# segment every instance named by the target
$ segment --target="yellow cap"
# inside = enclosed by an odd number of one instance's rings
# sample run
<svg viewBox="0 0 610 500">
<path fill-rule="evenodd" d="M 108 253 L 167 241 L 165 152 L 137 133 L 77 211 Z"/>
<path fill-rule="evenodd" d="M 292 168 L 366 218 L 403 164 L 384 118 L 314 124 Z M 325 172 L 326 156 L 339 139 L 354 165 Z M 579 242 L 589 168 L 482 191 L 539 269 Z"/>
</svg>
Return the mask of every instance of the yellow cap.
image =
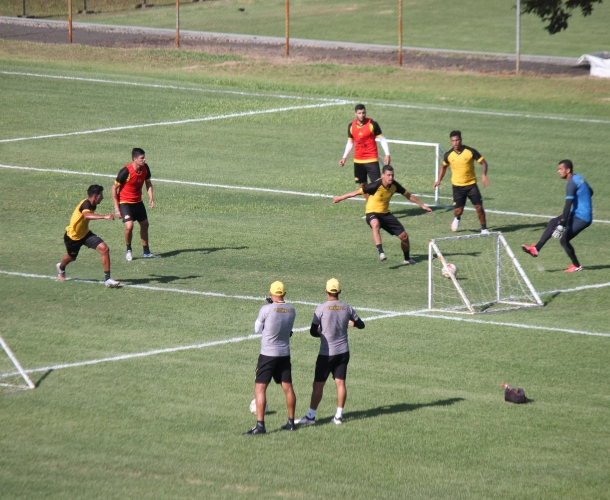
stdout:
<svg viewBox="0 0 610 500">
<path fill-rule="evenodd" d="M 326 288 L 327 293 L 337 294 L 341 292 L 341 289 L 340 284 L 338 280 L 334 278 L 332 278 L 327 281 Z"/>
<path fill-rule="evenodd" d="M 283 297 L 286 293 L 284 284 L 280 281 L 276 281 L 271 284 L 270 290 L 270 294 L 273 295 Z"/>
</svg>

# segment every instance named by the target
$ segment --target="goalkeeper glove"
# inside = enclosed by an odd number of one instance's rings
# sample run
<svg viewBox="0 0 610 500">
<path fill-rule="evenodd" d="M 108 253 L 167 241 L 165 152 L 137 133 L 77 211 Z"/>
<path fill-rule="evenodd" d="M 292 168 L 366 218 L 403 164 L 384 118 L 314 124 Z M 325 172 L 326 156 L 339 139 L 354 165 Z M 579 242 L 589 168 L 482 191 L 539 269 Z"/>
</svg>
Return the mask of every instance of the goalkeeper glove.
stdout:
<svg viewBox="0 0 610 500">
<path fill-rule="evenodd" d="M 562 236 L 564 232 L 565 228 L 561 224 L 557 226 L 552 234 L 552 237 L 556 239 L 560 239 Z"/>
</svg>

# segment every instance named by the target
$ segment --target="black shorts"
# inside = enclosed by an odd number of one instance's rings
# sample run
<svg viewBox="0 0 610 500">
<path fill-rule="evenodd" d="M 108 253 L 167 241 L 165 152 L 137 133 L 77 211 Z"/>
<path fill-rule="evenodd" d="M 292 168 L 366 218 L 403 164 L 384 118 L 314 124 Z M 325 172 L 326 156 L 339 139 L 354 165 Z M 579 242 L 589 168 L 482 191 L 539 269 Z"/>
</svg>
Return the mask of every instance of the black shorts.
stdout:
<svg viewBox="0 0 610 500">
<path fill-rule="evenodd" d="M 74 260 L 77 258 L 80 248 L 84 245 L 91 249 L 95 249 L 102 243 L 104 243 L 102 239 L 90 231 L 89 231 L 85 237 L 79 240 L 72 240 L 65 232 L 64 237 L 64 242 L 67 252 L 72 258 Z"/>
<path fill-rule="evenodd" d="M 147 213 L 143 202 L 136 203 L 123 203 L 119 205 L 120 212 L 123 218 L 123 223 L 127 222 L 134 221 L 142 222 L 147 220 Z"/>
<path fill-rule="evenodd" d="M 454 208 L 464 207 L 468 198 L 473 205 L 482 205 L 483 203 L 482 197 L 477 184 L 477 183 L 466 186 L 457 186 L 453 185 L 453 204 Z"/>
<path fill-rule="evenodd" d="M 256 369 L 255 382 L 260 383 L 269 384 L 272 378 L 278 384 L 283 382 L 292 383 L 291 370 L 291 365 L 290 356 L 277 357 L 260 354 L 258 359 L 258 363 Z"/>
<path fill-rule="evenodd" d="M 371 226 L 371 220 L 376 219 L 378 220 L 382 229 L 391 234 L 397 236 L 405 232 L 405 229 L 395 216 L 391 213 L 366 213 L 366 221 L 369 226 Z"/>
<path fill-rule="evenodd" d="M 367 184 L 367 173 L 370 181 L 371 182 L 378 180 L 381 176 L 379 160 L 374 162 L 366 163 L 354 163 L 354 172 L 355 182 L 359 184 Z"/>
<path fill-rule="evenodd" d="M 314 378 L 315 382 L 326 382 L 328 376 L 332 373 L 334 379 L 346 380 L 347 367 L 350 359 L 350 352 L 344 353 L 332 356 L 322 355 L 318 355 L 316 365 Z"/>
</svg>

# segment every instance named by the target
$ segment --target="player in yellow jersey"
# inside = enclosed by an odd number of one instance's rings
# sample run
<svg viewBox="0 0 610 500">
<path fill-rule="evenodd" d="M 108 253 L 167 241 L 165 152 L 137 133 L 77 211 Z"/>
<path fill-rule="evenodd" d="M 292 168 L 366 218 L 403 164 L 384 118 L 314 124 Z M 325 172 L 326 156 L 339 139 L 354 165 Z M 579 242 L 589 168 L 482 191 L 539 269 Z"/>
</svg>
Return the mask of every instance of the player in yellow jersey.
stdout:
<svg viewBox="0 0 610 500">
<path fill-rule="evenodd" d="M 100 254 L 105 275 L 105 283 L 106 287 L 113 288 L 120 286 L 120 282 L 111 278 L 110 273 L 110 263 L 109 248 L 103 240 L 89 230 L 89 221 L 102 219 L 109 220 L 114 220 L 114 213 L 99 215 L 94 213 L 97 206 L 103 199 L 103 187 L 99 185 L 92 185 L 88 188 L 87 195 L 88 197 L 80 202 L 74 210 L 64 236 L 64 242 L 67 252 L 59 263 L 55 264 L 58 274 L 58 279 L 62 281 L 66 280 L 65 271 L 66 266 L 71 262 L 75 261 L 82 246 L 97 250 Z"/>
<path fill-rule="evenodd" d="M 380 228 L 396 236 L 401 240 L 401 248 L 404 254 L 403 265 L 416 264 L 416 261 L 410 258 L 410 244 L 408 235 L 400 222 L 389 210 L 389 202 L 394 193 L 399 193 L 431 214 L 432 209 L 421 202 L 411 193 L 394 180 L 394 170 L 392 166 L 387 165 L 383 167 L 382 175 L 380 179 L 357 190 L 343 195 L 334 197 L 333 202 L 336 203 L 358 195 L 369 194 L 365 211 L 367 224 L 371 227 L 373 239 L 379 253 L 379 257 L 382 262 L 386 260 L 381 241 Z"/>
<path fill-rule="evenodd" d="M 463 144 L 460 130 L 455 130 L 450 133 L 452 149 L 445 154 L 438 180 L 433 184 L 435 189 L 440 185 L 448 167 L 451 167 L 451 180 L 453 187 L 453 193 L 454 219 L 451 226 L 452 231 L 457 231 L 467 198 L 471 201 L 477 213 L 481 226 L 481 235 L 489 235 L 486 223 L 486 218 L 481 194 L 478 188 L 474 165 L 475 161 L 482 165 L 482 174 L 481 179 L 484 187 L 489 187 L 490 183 L 487 177 L 488 165 L 486 161 L 477 150 Z"/>
</svg>

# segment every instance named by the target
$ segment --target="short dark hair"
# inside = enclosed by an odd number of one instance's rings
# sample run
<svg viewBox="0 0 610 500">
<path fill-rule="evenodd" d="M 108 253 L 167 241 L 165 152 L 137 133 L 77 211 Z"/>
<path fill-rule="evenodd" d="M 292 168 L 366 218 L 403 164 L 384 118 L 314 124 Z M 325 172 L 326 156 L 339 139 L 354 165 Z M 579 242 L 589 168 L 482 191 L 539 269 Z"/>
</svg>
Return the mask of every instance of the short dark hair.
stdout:
<svg viewBox="0 0 610 500">
<path fill-rule="evenodd" d="M 382 168 L 382 173 L 385 173 L 386 171 L 390 171 L 394 172 L 394 168 L 390 165 L 388 164 L 389 165 L 384 165 L 383 170 Z"/>
<path fill-rule="evenodd" d="M 145 154 L 144 150 L 140 148 L 133 148 L 132 151 L 132 159 L 134 159 Z"/>
<path fill-rule="evenodd" d="M 355 111 L 362 110 L 366 110 L 366 109 L 365 105 L 361 104 L 357 104 L 355 107 Z"/>
<path fill-rule="evenodd" d="M 103 190 L 104 190 L 103 186 L 99 185 L 90 185 L 87 191 L 88 198 L 94 195 L 97 195 L 102 194 Z"/>
<path fill-rule="evenodd" d="M 455 137 L 459 137 L 460 139 L 462 138 L 461 131 L 457 130 L 452 130 L 450 134 L 450 138 Z"/>
<path fill-rule="evenodd" d="M 565 168 L 571 172 L 573 172 L 573 164 L 571 160 L 567 159 L 560 161 L 558 165 L 564 165 Z"/>
</svg>

